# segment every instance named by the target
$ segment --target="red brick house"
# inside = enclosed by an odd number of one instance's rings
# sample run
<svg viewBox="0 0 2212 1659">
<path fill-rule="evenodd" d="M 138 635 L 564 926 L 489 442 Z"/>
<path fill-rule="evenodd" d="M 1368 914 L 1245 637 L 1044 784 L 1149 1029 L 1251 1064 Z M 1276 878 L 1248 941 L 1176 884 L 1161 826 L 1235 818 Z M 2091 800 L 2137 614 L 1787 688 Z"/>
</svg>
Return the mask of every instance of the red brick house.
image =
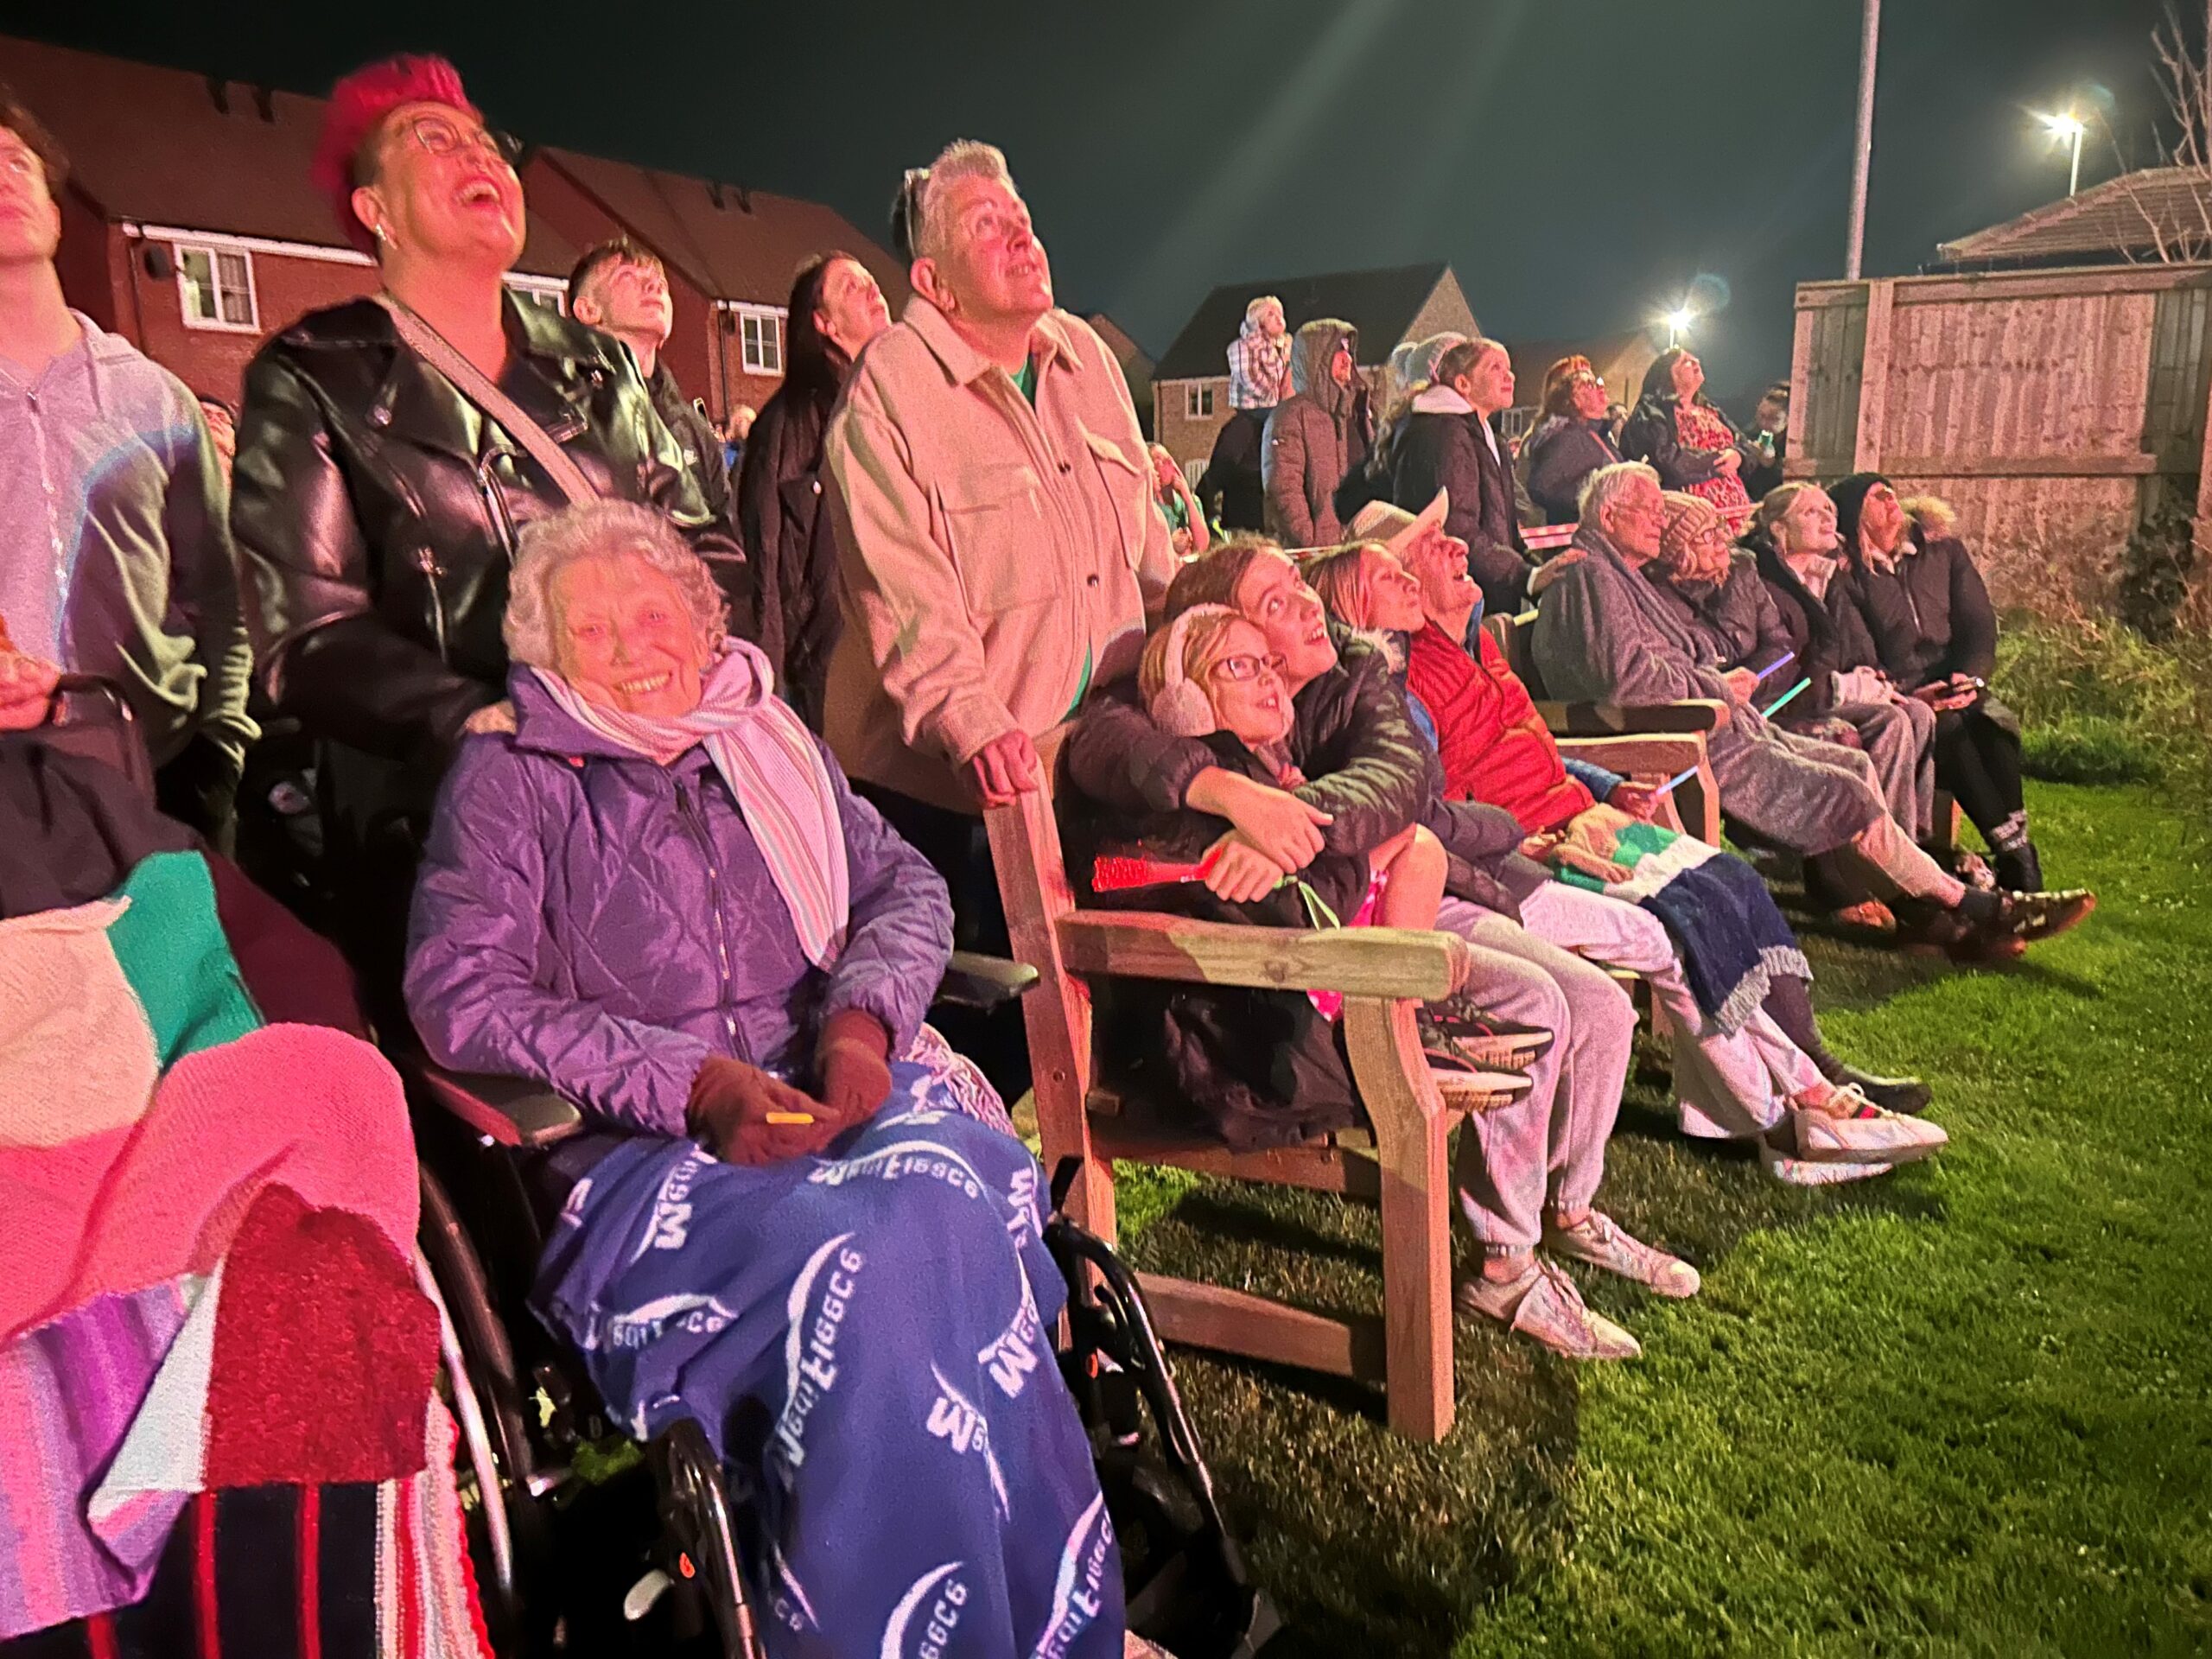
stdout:
<svg viewBox="0 0 2212 1659">
<path fill-rule="evenodd" d="M 264 337 L 303 313 L 371 291 L 372 263 L 346 243 L 307 179 L 324 100 L 0 35 L 0 73 L 69 151 L 72 174 L 64 194 L 60 273 L 67 298 L 103 327 L 124 335 L 200 392 L 237 402 L 243 371 Z M 577 251 L 533 211 L 525 250 L 512 280 L 518 289 L 553 304 Z"/>
<path fill-rule="evenodd" d="M 759 406 L 776 388 L 782 376 L 785 303 L 797 268 L 810 256 L 835 248 L 850 252 L 875 275 L 897 316 L 910 292 L 904 272 L 892 256 L 834 210 L 819 204 L 548 147 L 531 154 L 521 173 L 532 213 L 581 249 L 625 232 L 656 252 L 666 268 L 677 315 L 664 359 L 685 391 L 705 403 L 718 423 L 737 402 Z"/>
<path fill-rule="evenodd" d="M 372 291 L 373 264 L 344 240 L 308 176 L 326 100 L 0 35 L 0 73 L 70 152 L 60 268 L 67 298 L 104 327 L 124 335 L 199 391 L 236 403 L 245 367 L 264 337 L 303 313 Z M 549 147 L 527 153 L 521 171 L 530 209 L 527 244 L 509 282 L 532 300 L 564 309 L 566 276 L 584 248 L 624 232 L 652 249 L 666 264 L 677 316 L 667 358 L 681 385 L 720 420 L 737 401 L 760 405 L 781 381 L 785 302 L 796 268 L 806 256 L 836 247 L 853 252 L 879 277 L 896 314 L 909 293 L 903 271 L 888 253 L 830 207 Z"/>
<path fill-rule="evenodd" d="M 1210 455 L 1215 438 L 1230 414 L 1225 350 L 1239 331 L 1249 300 L 1270 293 L 1282 299 L 1287 322 L 1294 330 L 1307 321 L 1333 315 L 1358 329 L 1362 371 L 1372 385 L 1392 350 L 1400 343 L 1449 329 L 1473 334 L 1478 327 L 1459 283 L 1448 265 L 1435 263 L 1397 268 L 1224 284 L 1210 292 L 1159 362 L 1154 372 L 1156 437 L 1192 477 Z"/>
</svg>

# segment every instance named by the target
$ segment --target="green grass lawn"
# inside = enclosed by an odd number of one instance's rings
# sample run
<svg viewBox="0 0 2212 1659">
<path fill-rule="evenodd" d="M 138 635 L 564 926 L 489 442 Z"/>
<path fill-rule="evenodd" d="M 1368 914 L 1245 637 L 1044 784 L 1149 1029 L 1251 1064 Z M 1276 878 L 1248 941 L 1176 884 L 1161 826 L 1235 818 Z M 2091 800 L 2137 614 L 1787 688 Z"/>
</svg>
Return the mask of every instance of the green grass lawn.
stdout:
<svg viewBox="0 0 2212 1659">
<path fill-rule="evenodd" d="M 1827 1193 L 1778 1188 L 1742 1157 L 1687 1145 L 1671 1134 L 1662 1077 L 1635 1079 L 1599 1201 L 1634 1230 L 1686 1254 L 1706 1276 L 1700 1299 L 1671 1306 L 1584 1273 L 1592 1302 L 1638 1333 L 1646 1355 L 1621 1367 L 1577 1367 L 1489 1328 L 1460 1331 L 1458 1423 L 1445 1444 L 1418 1448 L 1389 1436 L 1366 1390 L 1179 1351 L 1178 1376 L 1257 1573 L 1291 1626 L 1285 1653 L 1375 1655 L 2178 1654 L 2212 1651 L 2212 890 L 2183 855 L 2183 823 L 2135 792 L 2043 785 L 2031 796 L 2050 876 L 2098 887 L 2102 908 L 2084 928 L 2005 971 L 1970 972 L 1831 940 L 1811 939 L 1825 1023 L 1839 1052 L 1931 1078 L 1954 1145 L 1933 1164 Z M 1336 1308 L 1380 1306 L 1373 1213 L 1306 1195 L 1149 1181 L 1125 1194 L 1134 1261 Z"/>
</svg>

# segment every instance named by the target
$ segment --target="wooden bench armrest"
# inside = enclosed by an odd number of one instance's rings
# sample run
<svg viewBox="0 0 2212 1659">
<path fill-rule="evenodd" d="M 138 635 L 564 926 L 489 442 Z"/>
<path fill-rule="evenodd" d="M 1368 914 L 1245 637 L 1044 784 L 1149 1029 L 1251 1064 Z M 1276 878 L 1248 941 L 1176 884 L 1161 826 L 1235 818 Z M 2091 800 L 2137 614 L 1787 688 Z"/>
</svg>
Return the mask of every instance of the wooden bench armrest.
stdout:
<svg viewBox="0 0 2212 1659">
<path fill-rule="evenodd" d="M 1037 982 L 1039 976 L 1035 966 L 979 953 L 954 950 L 936 995 L 935 1002 L 953 1007 L 987 1011 L 1017 1000 Z"/>
<path fill-rule="evenodd" d="M 1610 737 L 1563 738 L 1555 741 L 1563 757 L 1586 761 L 1625 776 L 1671 778 L 1685 769 L 1700 765 L 1706 758 L 1704 739 L 1696 734 L 1647 734 Z"/>
<path fill-rule="evenodd" d="M 1687 699 L 1656 705 L 1541 702 L 1535 706 L 1548 728 L 1556 736 L 1604 736 L 1638 734 L 1683 734 L 1712 732 L 1726 723 L 1726 705 L 1716 699 Z"/>
<path fill-rule="evenodd" d="M 580 1132 L 584 1126 L 583 1115 L 574 1103 L 543 1084 L 520 1077 L 449 1071 L 419 1056 L 412 1065 L 431 1098 L 480 1134 L 501 1145 L 529 1148 L 550 1145 Z"/>
<path fill-rule="evenodd" d="M 1459 965 L 1466 947 L 1453 936 L 1435 932 L 1373 928 L 1302 931 L 1205 922 L 1157 912 L 1082 911 L 1060 918 L 1056 930 L 1066 967 L 1071 972 L 1298 991 L 1336 991 L 1348 995 L 1433 1000 L 1446 995 L 1465 978 Z"/>
</svg>

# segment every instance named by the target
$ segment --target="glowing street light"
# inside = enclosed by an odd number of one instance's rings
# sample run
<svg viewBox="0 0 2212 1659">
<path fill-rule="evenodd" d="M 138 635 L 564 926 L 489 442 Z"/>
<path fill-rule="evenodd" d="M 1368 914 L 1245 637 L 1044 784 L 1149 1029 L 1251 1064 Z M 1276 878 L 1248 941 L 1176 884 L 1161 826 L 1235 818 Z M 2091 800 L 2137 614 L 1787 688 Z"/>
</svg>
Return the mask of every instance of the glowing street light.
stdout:
<svg viewBox="0 0 2212 1659">
<path fill-rule="evenodd" d="M 1669 330 L 1669 350 L 1674 349 L 1679 342 L 1680 336 L 1688 332 L 1696 320 L 1696 314 L 1686 304 L 1665 313 L 1661 319 Z"/>
<path fill-rule="evenodd" d="M 2079 170 L 2082 143 L 2086 133 L 2086 124 L 2076 115 L 2070 111 L 2040 118 L 2047 130 L 2053 137 L 2071 145 L 2069 196 L 2075 194 L 2078 189 Z"/>
</svg>

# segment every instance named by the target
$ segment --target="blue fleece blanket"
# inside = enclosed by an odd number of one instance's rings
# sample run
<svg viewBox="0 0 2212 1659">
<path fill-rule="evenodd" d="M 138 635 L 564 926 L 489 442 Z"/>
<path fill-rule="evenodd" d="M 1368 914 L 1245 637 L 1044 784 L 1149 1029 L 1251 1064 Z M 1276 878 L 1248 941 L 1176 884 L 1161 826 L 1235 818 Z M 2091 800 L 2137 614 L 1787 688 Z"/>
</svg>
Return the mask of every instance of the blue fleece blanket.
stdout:
<svg viewBox="0 0 2212 1659">
<path fill-rule="evenodd" d="M 1041 1238 L 1040 1172 L 1020 1142 L 954 1110 L 948 1090 L 926 1070 L 900 1061 L 884 1109 L 821 1156 L 753 1170 L 720 1163 L 690 1141 L 632 1139 L 605 1156 L 574 1191 L 542 1264 L 536 1300 L 543 1318 L 579 1348 L 607 1405 L 642 1439 L 682 1415 L 698 1421 L 746 1498 L 758 1547 L 747 1564 L 769 1612 L 764 1635 L 775 1658 L 1119 1659 L 1124 1624 L 1118 1559 L 1085 1435 L 1055 1363 L 1049 1335 L 1065 1290 Z"/>
</svg>

